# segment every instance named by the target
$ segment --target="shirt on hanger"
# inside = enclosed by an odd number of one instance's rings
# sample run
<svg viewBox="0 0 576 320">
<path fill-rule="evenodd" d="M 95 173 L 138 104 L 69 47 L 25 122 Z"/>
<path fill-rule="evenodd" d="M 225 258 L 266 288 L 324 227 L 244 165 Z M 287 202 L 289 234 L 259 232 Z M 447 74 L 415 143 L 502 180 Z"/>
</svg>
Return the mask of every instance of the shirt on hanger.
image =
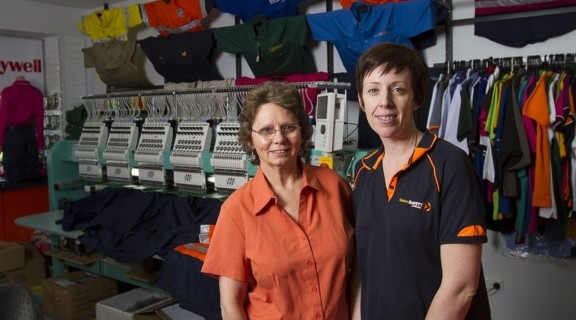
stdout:
<svg viewBox="0 0 576 320">
<path fill-rule="evenodd" d="M 252 21 L 253 18 L 257 16 L 263 16 L 268 19 L 284 18 L 298 15 L 298 4 L 307 0 L 283 0 L 279 1 L 261 0 L 244 0 L 240 1 L 236 0 L 214 0 L 216 6 L 220 11 L 231 14 L 241 19 L 244 23 Z"/>
<path fill-rule="evenodd" d="M 222 77 L 211 60 L 211 56 L 215 47 L 215 43 L 211 29 L 201 31 L 175 34 L 168 37 L 159 36 L 157 37 L 149 37 L 139 41 L 140 47 L 148 58 L 157 72 L 164 77 L 165 82 L 172 82 L 176 83 L 185 82 L 194 82 L 200 80 L 222 80 Z"/>
<path fill-rule="evenodd" d="M 314 40 L 321 41 L 327 41 L 333 43 L 347 72 L 353 74 L 358 59 L 365 50 L 377 43 L 384 42 L 392 42 L 414 47 L 410 38 L 435 28 L 437 22 L 445 18 L 447 10 L 431 0 L 415 0 L 399 3 L 392 3 L 380 5 L 371 5 L 357 2 L 353 3 L 350 9 L 344 9 L 314 14 L 307 14 L 306 18 Z"/>
<path fill-rule="evenodd" d="M 212 29 L 217 43 L 217 50 L 230 53 L 242 54 L 256 77 L 279 75 L 286 75 L 298 73 L 313 73 L 317 72 L 311 53 L 307 51 L 306 46 L 310 38 L 310 33 L 304 16 L 299 16 L 269 20 L 262 16 L 257 16 L 249 23 Z"/>
</svg>

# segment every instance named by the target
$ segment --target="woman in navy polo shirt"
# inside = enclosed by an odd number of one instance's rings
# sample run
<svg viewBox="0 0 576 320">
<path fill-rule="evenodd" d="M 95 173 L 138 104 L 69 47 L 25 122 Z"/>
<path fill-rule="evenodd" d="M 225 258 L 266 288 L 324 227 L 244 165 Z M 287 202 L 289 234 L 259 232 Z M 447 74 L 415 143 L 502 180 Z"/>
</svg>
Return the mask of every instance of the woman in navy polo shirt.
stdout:
<svg viewBox="0 0 576 320">
<path fill-rule="evenodd" d="M 354 198 L 358 263 L 362 283 L 361 294 L 361 314 L 363 319 L 490 319 L 490 311 L 481 266 L 482 244 L 487 241 L 480 184 L 464 151 L 428 131 L 422 132 L 417 129 L 413 113 L 424 103 L 429 75 L 426 63 L 417 52 L 399 44 L 380 43 L 368 49 L 360 58 L 356 70 L 360 107 L 366 114 L 369 125 L 379 135 L 382 145 L 359 161 L 355 171 Z"/>
</svg>

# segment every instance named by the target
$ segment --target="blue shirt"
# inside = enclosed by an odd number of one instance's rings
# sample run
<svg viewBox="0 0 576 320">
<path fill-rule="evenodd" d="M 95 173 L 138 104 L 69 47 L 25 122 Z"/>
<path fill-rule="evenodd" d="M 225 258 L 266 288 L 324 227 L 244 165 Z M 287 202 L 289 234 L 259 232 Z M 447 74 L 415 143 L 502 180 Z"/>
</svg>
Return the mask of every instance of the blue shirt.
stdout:
<svg viewBox="0 0 576 320">
<path fill-rule="evenodd" d="M 353 3 L 350 9 L 342 9 L 329 12 L 305 15 L 314 40 L 331 42 L 337 50 L 347 72 L 353 74 L 360 55 L 367 49 L 377 43 L 384 42 L 392 42 L 414 47 L 410 38 L 418 35 L 426 31 L 434 29 L 438 18 L 446 11 L 432 0 L 414 0 L 398 3 L 391 3 L 380 5 L 371 5 L 358 2 Z"/>
<path fill-rule="evenodd" d="M 245 0 L 241 1 L 235 0 L 215 0 L 215 5 L 220 11 L 231 14 L 240 18 L 244 22 L 250 22 L 256 15 L 261 15 L 268 19 L 273 19 L 278 18 L 289 17 L 298 15 L 297 5 L 306 0 L 277 0 L 273 1 L 269 0 Z"/>
</svg>

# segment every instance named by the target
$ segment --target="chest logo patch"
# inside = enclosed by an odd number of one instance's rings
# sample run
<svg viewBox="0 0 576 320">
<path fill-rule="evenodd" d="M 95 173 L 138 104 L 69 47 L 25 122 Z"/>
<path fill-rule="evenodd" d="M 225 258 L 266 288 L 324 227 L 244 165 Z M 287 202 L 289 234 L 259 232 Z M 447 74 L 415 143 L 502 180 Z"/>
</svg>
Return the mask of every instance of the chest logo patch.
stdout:
<svg viewBox="0 0 576 320">
<path fill-rule="evenodd" d="M 421 210 L 426 213 L 430 212 L 431 210 L 431 204 L 428 202 L 420 202 L 412 200 L 404 199 L 405 198 L 400 198 L 399 201 L 400 203 L 404 203 L 412 207 L 413 208 Z"/>
</svg>

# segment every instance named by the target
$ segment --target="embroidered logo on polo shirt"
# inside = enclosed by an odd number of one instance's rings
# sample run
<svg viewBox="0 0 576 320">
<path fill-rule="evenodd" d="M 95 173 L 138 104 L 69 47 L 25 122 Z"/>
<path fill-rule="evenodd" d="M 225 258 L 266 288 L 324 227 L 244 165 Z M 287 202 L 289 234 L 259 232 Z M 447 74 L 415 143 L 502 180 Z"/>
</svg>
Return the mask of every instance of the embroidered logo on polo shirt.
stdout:
<svg viewBox="0 0 576 320">
<path fill-rule="evenodd" d="M 268 50 L 270 53 L 274 53 L 280 50 L 283 46 L 283 44 L 278 44 L 273 46 L 272 46 L 268 48 Z"/>
<path fill-rule="evenodd" d="M 413 208 L 419 209 L 425 212 L 430 212 L 431 208 L 431 204 L 428 202 L 420 202 L 412 200 L 404 199 L 405 198 L 400 198 L 399 201 L 400 203 L 404 203 L 409 205 Z"/>
</svg>

